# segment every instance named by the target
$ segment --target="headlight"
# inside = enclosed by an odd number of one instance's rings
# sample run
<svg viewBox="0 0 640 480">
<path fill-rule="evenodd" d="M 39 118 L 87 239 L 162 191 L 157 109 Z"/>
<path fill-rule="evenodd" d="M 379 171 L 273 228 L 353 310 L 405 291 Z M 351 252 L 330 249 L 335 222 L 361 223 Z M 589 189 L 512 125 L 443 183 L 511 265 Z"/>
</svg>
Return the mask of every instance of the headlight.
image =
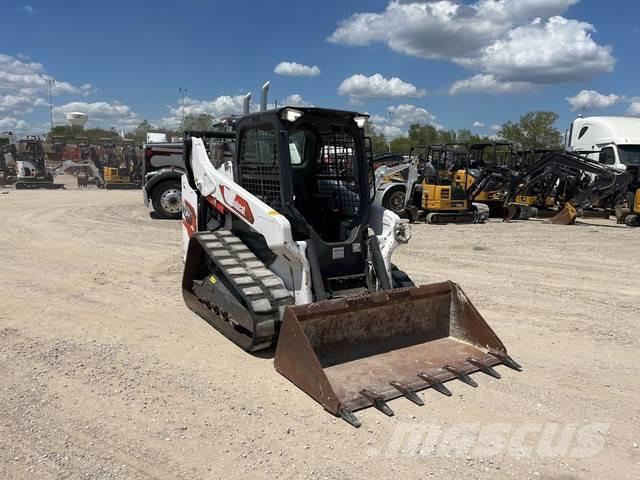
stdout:
<svg viewBox="0 0 640 480">
<path fill-rule="evenodd" d="M 354 120 L 358 128 L 364 128 L 367 118 L 368 117 L 360 116 L 358 117 L 354 117 Z"/>
<path fill-rule="evenodd" d="M 281 117 L 282 119 L 290 122 L 294 122 L 300 118 L 303 114 L 303 112 L 295 109 L 289 108 L 285 108 L 281 113 Z"/>
</svg>

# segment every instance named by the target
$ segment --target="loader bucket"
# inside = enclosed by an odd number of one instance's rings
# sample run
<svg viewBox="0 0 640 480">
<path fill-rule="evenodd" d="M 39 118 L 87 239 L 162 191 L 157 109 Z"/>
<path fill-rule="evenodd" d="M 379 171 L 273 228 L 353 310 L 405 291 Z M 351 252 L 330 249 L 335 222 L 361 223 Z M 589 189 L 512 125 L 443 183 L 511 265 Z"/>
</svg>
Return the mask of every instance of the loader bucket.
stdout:
<svg viewBox="0 0 640 480">
<path fill-rule="evenodd" d="M 578 215 L 577 210 L 568 202 L 561 211 L 557 214 L 545 222 L 546 223 L 560 225 L 570 225 L 574 224 L 576 219 Z"/>
<path fill-rule="evenodd" d="M 325 301 L 286 308 L 275 355 L 275 369 L 321 404 L 326 410 L 356 426 L 360 425 L 353 411 L 373 406 L 389 415 L 394 415 L 386 401 L 403 396 L 419 405 L 424 401 L 414 392 L 431 387 L 441 393 L 452 395 L 443 383 L 456 378 L 472 386 L 478 386 L 469 374 L 478 370 L 498 378 L 499 374 L 492 367 L 501 363 L 518 370 L 520 366 L 508 356 L 504 346 L 456 283 L 445 282 L 411 288 L 392 290 L 366 295 Z"/>
</svg>

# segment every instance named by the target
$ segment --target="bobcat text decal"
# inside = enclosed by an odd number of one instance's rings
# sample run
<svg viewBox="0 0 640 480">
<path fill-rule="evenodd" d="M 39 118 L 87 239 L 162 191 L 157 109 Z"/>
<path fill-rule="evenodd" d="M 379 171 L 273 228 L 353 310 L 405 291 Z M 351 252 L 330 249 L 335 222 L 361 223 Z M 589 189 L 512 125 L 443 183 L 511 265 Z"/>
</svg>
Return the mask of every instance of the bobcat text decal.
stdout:
<svg viewBox="0 0 640 480">
<path fill-rule="evenodd" d="M 190 238 L 196 230 L 197 232 L 197 218 L 194 210 L 192 206 L 187 201 L 183 201 L 182 217 L 182 222 L 187 231 Z"/>
<path fill-rule="evenodd" d="M 221 185 L 220 188 L 222 195 L 227 206 L 250 223 L 254 223 L 254 217 L 250 207 L 247 201 L 243 198 L 233 192 L 229 191 L 224 185 Z"/>
</svg>

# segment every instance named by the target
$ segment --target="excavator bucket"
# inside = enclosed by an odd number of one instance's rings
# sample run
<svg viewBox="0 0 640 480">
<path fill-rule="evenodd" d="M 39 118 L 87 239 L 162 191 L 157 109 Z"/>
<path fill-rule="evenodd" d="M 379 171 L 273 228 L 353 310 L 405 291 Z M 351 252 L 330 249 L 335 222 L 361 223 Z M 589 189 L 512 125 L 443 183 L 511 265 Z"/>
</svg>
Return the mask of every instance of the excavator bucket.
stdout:
<svg viewBox="0 0 640 480">
<path fill-rule="evenodd" d="M 286 307 L 275 356 L 275 369 L 321 404 L 328 411 L 357 427 L 361 424 L 352 412 L 372 406 L 389 416 L 394 415 L 387 401 L 402 396 L 420 406 L 424 403 L 416 391 L 431 388 L 446 395 L 452 395 L 444 383 L 455 378 L 474 387 L 478 384 L 468 375 L 478 370 L 499 379 L 499 374 L 493 367 L 500 363 L 520 371 L 520 366 L 509 357 L 504 346 L 456 283 L 444 282 L 417 287 L 324 301 L 300 306 Z"/>
<path fill-rule="evenodd" d="M 560 225 L 573 225 L 578 215 L 577 210 L 568 202 L 561 211 L 552 218 L 548 219 L 545 223 Z"/>
</svg>

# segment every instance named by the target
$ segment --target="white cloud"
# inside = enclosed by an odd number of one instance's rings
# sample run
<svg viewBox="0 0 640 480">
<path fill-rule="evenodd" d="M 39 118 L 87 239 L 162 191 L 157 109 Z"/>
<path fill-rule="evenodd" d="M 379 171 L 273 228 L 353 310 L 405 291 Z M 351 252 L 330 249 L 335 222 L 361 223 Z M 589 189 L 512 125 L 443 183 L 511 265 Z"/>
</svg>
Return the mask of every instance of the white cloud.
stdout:
<svg viewBox="0 0 640 480">
<path fill-rule="evenodd" d="M 116 102 L 107 102 L 102 101 L 93 103 L 81 102 L 71 102 L 61 106 L 54 107 L 53 111 L 54 115 L 54 121 L 57 125 L 66 123 L 66 114 L 73 112 L 81 112 L 87 114 L 89 118 L 88 126 L 97 126 L 105 128 L 109 128 L 114 127 L 119 130 L 124 129 L 126 130 L 137 126 L 142 120 L 140 116 L 131 110 L 129 106 Z"/>
<path fill-rule="evenodd" d="M 42 98 L 25 95 L 13 95 L 9 94 L 4 96 L 0 95 L 0 114 L 19 115 L 30 113 L 34 107 L 46 106 L 49 104 Z"/>
<path fill-rule="evenodd" d="M 358 98 L 373 97 L 381 97 L 385 98 L 396 97 L 423 97 L 427 92 L 423 89 L 419 89 L 411 83 L 407 83 L 396 77 L 388 79 L 384 78 L 381 74 L 377 73 L 369 77 L 361 74 L 356 74 L 345 79 L 338 87 L 338 93 L 342 95 L 347 95 Z"/>
<path fill-rule="evenodd" d="M 23 11 L 29 14 L 34 14 L 38 12 L 30 5 L 24 5 L 19 7 L 19 10 Z"/>
<path fill-rule="evenodd" d="M 277 74 L 289 76 L 305 76 L 312 77 L 319 76 L 321 72 L 318 66 L 309 66 L 301 64 L 294 62 L 282 61 L 274 68 L 274 72 Z"/>
<path fill-rule="evenodd" d="M 198 115 L 205 114 L 210 115 L 214 118 L 235 114 L 242 114 L 243 109 L 244 95 L 240 95 L 232 96 L 224 95 L 211 100 L 200 100 L 186 97 L 184 103 L 184 115 Z M 182 119 L 183 112 L 182 99 L 178 99 L 175 105 L 169 106 L 169 115 L 154 122 L 156 126 L 168 128 L 176 128 L 180 126 Z"/>
<path fill-rule="evenodd" d="M 529 24 L 512 29 L 501 39 L 484 48 L 479 56 L 474 58 L 458 58 L 453 61 L 463 66 L 479 70 L 486 74 L 491 74 L 505 81 L 526 82 L 546 84 L 592 78 L 596 74 L 611 72 L 615 62 L 609 46 L 601 46 L 595 43 L 591 37 L 594 27 L 587 23 L 556 16 L 544 21 L 538 18 Z"/>
<path fill-rule="evenodd" d="M 22 94 L 31 95 L 37 92 L 48 92 L 49 85 L 46 80 L 54 78 L 46 74 L 42 64 L 35 62 L 26 62 L 14 57 L 0 53 L 0 90 L 7 90 Z M 52 87 L 52 94 L 78 94 L 85 95 L 91 93 L 92 87 L 89 83 L 78 87 L 68 82 L 54 79 L 55 81 Z"/>
<path fill-rule="evenodd" d="M 439 58 L 464 57 L 472 55 L 499 38 L 510 29 L 519 24 L 525 23 L 538 16 L 545 17 L 561 14 L 578 0 L 478 0 L 474 3 L 467 4 L 451 0 L 440 1 L 391 1 L 382 13 L 357 13 L 339 23 L 338 27 L 328 39 L 330 42 L 356 46 L 362 46 L 377 42 L 384 43 L 395 51 L 424 58 Z"/>
<path fill-rule="evenodd" d="M 5 117 L 0 119 L 0 131 L 11 131 L 15 133 L 19 133 L 20 131 L 24 131 L 30 129 L 29 125 L 26 121 L 22 120 L 12 117 Z"/>
<path fill-rule="evenodd" d="M 497 132 L 502 129 L 501 125 L 493 124 L 495 125 L 491 125 L 490 128 L 492 131 Z"/>
<path fill-rule="evenodd" d="M 571 106 L 573 111 L 593 109 L 603 109 L 615 105 L 624 99 L 624 97 L 614 94 L 605 95 L 593 90 L 583 90 L 573 97 L 567 97 L 566 99 Z"/>
<path fill-rule="evenodd" d="M 312 107 L 313 105 L 305 100 L 300 94 L 292 94 L 283 99 L 281 106 L 289 106 L 308 107 Z"/>
<path fill-rule="evenodd" d="M 635 101 L 630 104 L 630 105 L 627 110 L 627 114 L 633 116 L 640 116 L 640 101 Z"/>
<path fill-rule="evenodd" d="M 423 58 L 447 59 L 486 77 L 472 77 L 477 85 L 479 80 L 490 78 L 495 79 L 494 86 L 469 90 L 481 92 L 517 93 L 522 91 L 532 84 L 544 84 L 588 79 L 598 74 L 612 72 L 615 62 L 611 47 L 597 44 L 591 36 L 595 31 L 594 25 L 560 16 L 579 0 L 477 0 L 471 3 L 464 3 L 460 0 L 418 1 L 391 0 L 384 11 L 357 13 L 340 23 L 328 40 L 335 43 L 353 46 L 364 46 L 379 42 L 398 52 Z"/>
<path fill-rule="evenodd" d="M 382 133 L 388 137 L 393 138 L 407 134 L 409 127 L 413 124 L 430 125 L 442 130 L 442 126 L 435 122 L 436 116 L 431 113 L 426 109 L 409 104 L 401 104 L 396 106 L 391 106 L 387 108 L 387 116 L 374 115 L 370 118 L 378 132 Z"/>
<path fill-rule="evenodd" d="M 474 127 L 479 128 L 485 127 L 485 124 L 479 121 L 474 121 L 475 122 L 471 125 Z"/>
<path fill-rule="evenodd" d="M 491 74 L 478 74 L 470 78 L 456 81 L 449 89 L 449 95 L 455 95 L 461 93 L 479 93 L 502 94 L 521 93 L 536 88 L 536 85 L 528 82 L 519 82 L 501 81 Z"/>
</svg>

